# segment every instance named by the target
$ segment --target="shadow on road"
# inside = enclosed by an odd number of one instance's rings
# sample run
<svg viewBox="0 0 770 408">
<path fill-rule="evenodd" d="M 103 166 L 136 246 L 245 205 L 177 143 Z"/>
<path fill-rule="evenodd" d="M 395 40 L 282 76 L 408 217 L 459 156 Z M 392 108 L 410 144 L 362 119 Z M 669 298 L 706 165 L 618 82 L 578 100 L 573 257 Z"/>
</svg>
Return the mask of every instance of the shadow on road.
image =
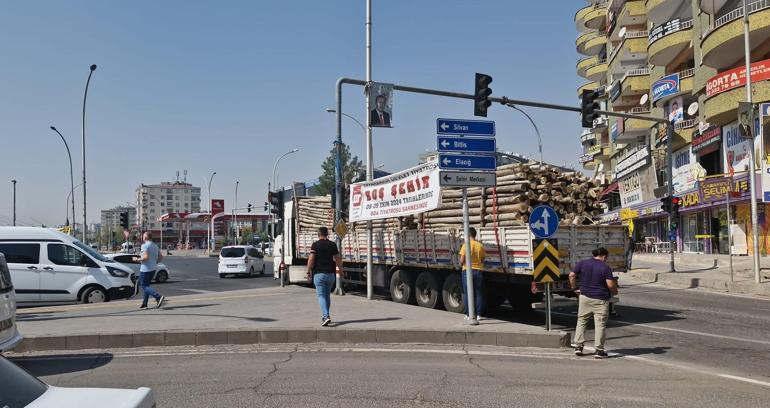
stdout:
<svg viewBox="0 0 770 408">
<path fill-rule="evenodd" d="M 115 312 L 87 314 L 83 315 L 39 316 L 35 314 L 24 314 L 18 315 L 17 320 L 21 322 L 36 322 L 75 319 L 99 317 L 128 317 L 145 316 L 149 318 L 161 316 L 188 316 L 211 317 L 217 317 L 239 319 L 257 322 L 271 322 L 276 321 L 276 319 L 261 317 L 238 316 L 234 315 L 198 313 L 165 313 L 171 311 L 187 309 L 199 309 L 214 306 L 220 306 L 216 303 L 210 304 L 195 304 L 189 305 L 169 306 L 158 309 L 151 308 L 146 310 L 130 310 Z"/>
<path fill-rule="evenodd" d="M 67 355 L 66 358 L 57 358 L 57 356 L 52 356 L 48 357 L 44 356 L 26 357 L 13 358 L 12 361 L 35 376 L 46 376 L 64 374 L 90 370 L 107 365 L 113 360 L 113 355 L 108 353 L 102 353 L 98 354 L 85 354 Z"/>
<path fill-rule="evenodd" d="M 361 323 L 366 323 L 386 321 L 390 321 L 401 320 L 401 317 L 387 317 L 385 318 L 376 318 L 366 319 L 350 320 L 337 322 L 333 324 L 334 327 L 341 326 L 348 324 Z"/>
<path fill-rule="evenodd" d="M 647 348 L 638 348 L 616 349 L 612 350 L 613 353 L 618 353 L 618 356 L 613 356 L 613 358 L 628 356 L 655 355 L 659 355 L 664 354 L 670 350 L 671 350 L 671 347 L 651 347 Z"/>
</svg>

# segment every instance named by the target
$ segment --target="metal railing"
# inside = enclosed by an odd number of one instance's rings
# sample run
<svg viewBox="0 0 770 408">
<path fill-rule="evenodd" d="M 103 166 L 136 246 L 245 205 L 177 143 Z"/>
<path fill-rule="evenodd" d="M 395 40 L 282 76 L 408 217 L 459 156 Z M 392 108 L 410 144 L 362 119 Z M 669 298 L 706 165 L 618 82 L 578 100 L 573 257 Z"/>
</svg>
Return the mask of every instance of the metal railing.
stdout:
<svg viewBox="0 0 770 408">
<path fill-rule="evenodd" d="M 623 48 L 626 39 L 641 38 L 646 38 L 648 35 L 648 31 L 637 31 L 633 32 L 626 32 L 623 38 L 618 46 L 613 49 L 610 55 L 607 60 L 612 62 L 619 51 L 619 50 Z"/>
<path fill-rule="evenodd" d="M 740 4 L 733 10 L 715 20 L 708 29 L 703 32 L 702 38 L 706 38 L 710 33 L 723 26 L 744 16 L 744 12 L 742 4 Z M 770 8 L 770 0 L 758 0 L 747 5 L 749 15 L 755 12 Z"/>
<path fill-rule="evenodd" d="M 677 32 L 678 32 L 690 29 L 693 27 L 693 20 L 692 19 L 679 23 L 678 27 L 674 30 L 668 32 L 664 35 L 657 37 L 649 39 L 648 44 L 652 44 L 657 41 Z"/>
<path fill-rule="evenodd" d="M 679 75 L 680 79 L 691 77 L 693 77 L 695 74 L 695 70 L 694 68 L 690 68 L 679 72 Z"/>
<path fill-rule="evenodd" d="M 636 76 L 642 76 L 649 75 L 649 69 L 647 68 L 639 68 L 631 70 L 630 70 L 625 73 L 621 80 L 622 83 L 627 77 Z"/>
<path fill-rule="evenodd" d="M 648 113 L 650 112 L 650 108 L 646 106 L 638 106 L 640 107 L 635 107 L 633 108 L 629 111 L 628 112 L 632 114 Z"/>
</svg>

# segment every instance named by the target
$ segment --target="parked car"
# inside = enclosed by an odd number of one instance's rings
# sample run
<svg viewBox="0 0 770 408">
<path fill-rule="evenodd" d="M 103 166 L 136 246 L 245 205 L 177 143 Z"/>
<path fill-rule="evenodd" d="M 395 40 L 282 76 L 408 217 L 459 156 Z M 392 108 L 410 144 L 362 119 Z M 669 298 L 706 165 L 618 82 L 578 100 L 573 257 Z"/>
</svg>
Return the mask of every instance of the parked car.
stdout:
<svg viewBox="0 0 770 408">
<path fill-rule="evenodd" d="M 0 355 L 0 407 L 9 408 L 48 408 L 103 407 L 108 406 L 118 408 L 153 408 L 157 405 L 151 389 L 143 387 L 136 389 L 77 388 L 68 388 L 51 386 L 43 382 L 20 367 Z"/>
<path fill-rule="evenodd" d="M 104 254 L 105 257 L 114 261 L 125 265 L 132 269 L 137 277 L 140 269 L 140 262 L 134 262 L 134 258 L 139 255 L 119 254 Z M 168 266 L 162 263 L 157 263 L 155 274 L 153 278 L 154 281 L 160 283 L 164 283 L 168 280 L 170 275 Z"/>
<path fill-rule="evenodd" d="M 0 250 L 5 256 L 15 290 L 18 304 L 43 303 L 54 302 L 58 303 L 71 302 L 98 303 L 132 296 L 134 292 L 132 281 L 133 271 L 128 267 L 105 257 L 73 237 L 53 229 L 34 227 L 0 227 Z"/>
<path fill-rule="evenodd" d="M 124 253 L 134 254 L 136 252 L 134 244 L 132 243 L 123 242 L 121 245 L 121 252 Z"/>
<path fill-rule="evenodd" d="M 17 329 L 16 322 L 16 300 L 9 270 L 6 263 L 4 254 L 0 253 L 0 353 L 12 349 L 23 339 Z"/>
<path fill-rule="evenodd" d="M 241 245 L 239 246 L 227 246 L 222 248 L 220 252 L 218 268 L 219 277 L 224 278 L 228 275 L 242 275 L 252 276 L 259 271 L 259 275 L 264 275 L 265 267 L 264 256 L 257 248 L 247 245 Z"/>
</svg>

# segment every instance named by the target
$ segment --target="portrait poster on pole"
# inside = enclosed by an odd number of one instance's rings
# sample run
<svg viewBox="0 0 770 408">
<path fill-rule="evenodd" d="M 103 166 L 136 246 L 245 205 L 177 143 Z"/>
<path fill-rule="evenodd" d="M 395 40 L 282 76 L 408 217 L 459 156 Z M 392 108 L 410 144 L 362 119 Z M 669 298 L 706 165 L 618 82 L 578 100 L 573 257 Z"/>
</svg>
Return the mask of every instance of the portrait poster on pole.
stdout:
<svg viewBox="0 0 770 408">
<path fill-rule="evenodd" d="M 392 127 L 393 103 L 393 85 L 391 84 L 372 82 L 368 87 L 369 114 L 368 115 L 369 121 L 368 123 L 369 127 L 384 127 L 388 128 Z"/>
</svg>

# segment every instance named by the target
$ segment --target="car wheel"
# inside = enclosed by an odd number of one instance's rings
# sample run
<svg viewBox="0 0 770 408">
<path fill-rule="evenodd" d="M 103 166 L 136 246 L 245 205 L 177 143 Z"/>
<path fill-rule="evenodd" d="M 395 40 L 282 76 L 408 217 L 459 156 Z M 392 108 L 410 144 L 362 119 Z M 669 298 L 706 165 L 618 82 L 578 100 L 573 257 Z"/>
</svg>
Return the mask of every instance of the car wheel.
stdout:
<svg viewBox="0 0 770 408">
<path fill-rule="evenodd" d="M 249 270 L 248 277 L 250 278 L 254 276 L 254 270 L 253 265 Z"/>
<path fill-rule="evenodd" d="M 219 274 L 219 277 L 223 279 L 226 277 L 226 274 Z"/>
<path fill-rule="evenodd" d="M 159 283 L 164 283 L 168 281 L 169 275 L 168 277 L 168 272 L 164 270 L 160 270 L 156 275 L 155 280 Z"/>
<path fill-rule="evenodd" d="M 264 263 L 263 262 L 262 270 L 261 268 L 260 276 L 263 276 L 265 273 L 266 267 Z"/>
<path fill-rule="evenodd" d="M 107 291 L 100 287 L 93 286 L 86 289 L 83 293 L 81 299 L 81 303 L 103 303 L 108 301 Z"/>
</svg>

